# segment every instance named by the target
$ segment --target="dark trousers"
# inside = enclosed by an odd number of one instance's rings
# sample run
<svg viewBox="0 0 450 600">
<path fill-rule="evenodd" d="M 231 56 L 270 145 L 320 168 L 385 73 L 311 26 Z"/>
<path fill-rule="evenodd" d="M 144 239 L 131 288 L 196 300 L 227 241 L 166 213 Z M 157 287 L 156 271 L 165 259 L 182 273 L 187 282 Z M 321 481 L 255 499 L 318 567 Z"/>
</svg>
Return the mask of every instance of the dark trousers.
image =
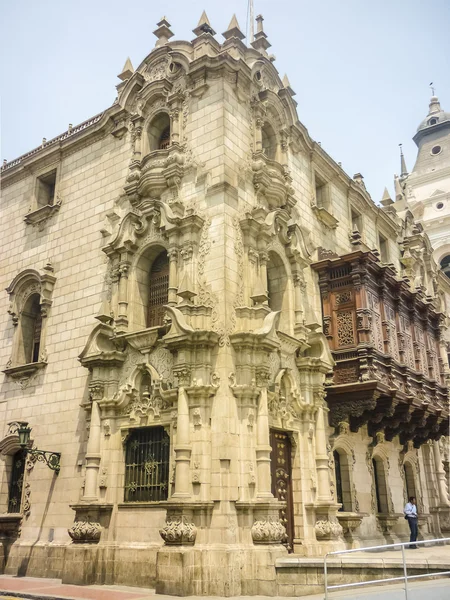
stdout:
<svg viewBox="0 0 450 600">
<path fill-rule="evenodd" d="M 410 542 L 415 542 L 417 541 L 418 529 L 418 519 L 413 517 L 408 517 L 408 522 L 410 530 Z"/>
</svg>

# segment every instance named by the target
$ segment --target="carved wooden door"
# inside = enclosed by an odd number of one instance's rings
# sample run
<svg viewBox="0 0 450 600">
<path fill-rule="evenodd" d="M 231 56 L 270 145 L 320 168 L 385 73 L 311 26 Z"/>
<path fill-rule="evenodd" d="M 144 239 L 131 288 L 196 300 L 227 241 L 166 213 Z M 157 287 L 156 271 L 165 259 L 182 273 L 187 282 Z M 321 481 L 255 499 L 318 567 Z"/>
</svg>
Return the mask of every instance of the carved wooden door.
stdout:
<svg viewBox="0 0 450 600">
<path fill-rule="evenodd" d="M 289 436 L 286 432 L 275 430 L 270 430 L 271 458 L 272 492 L 275 498 L 286 503 L 286 508 L 280 511 L 280 519 L 286 529 L 287 536 L 283 543 L 287 548 L 290 553 L 294 551 L 294 516 L 293 505 L 292 482 L 291 455 L 291 444 Z"/>
</svg>

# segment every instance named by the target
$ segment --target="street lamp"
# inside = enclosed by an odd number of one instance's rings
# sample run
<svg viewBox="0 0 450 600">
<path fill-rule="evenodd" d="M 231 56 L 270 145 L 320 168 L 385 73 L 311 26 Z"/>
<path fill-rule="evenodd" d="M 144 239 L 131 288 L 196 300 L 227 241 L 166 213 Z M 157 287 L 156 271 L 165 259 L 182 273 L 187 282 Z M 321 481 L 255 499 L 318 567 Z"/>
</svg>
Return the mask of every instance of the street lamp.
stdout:
<svg viewBox="0 0 450 600">
<path fill-rule="evenodd" d="M 36 457 L 37 461 L 45 463 L 52 470 L 58 474 L 60 470 L 60 458 L 61 454 L 57 452 L 39 450 L 27 447 L 30 439 L 31 429 L 26 422 L 19 422 L 18 425 L 17 432 L 19 439 L 19 444 L 25 451 L 29 455 Z"/>
</svg>

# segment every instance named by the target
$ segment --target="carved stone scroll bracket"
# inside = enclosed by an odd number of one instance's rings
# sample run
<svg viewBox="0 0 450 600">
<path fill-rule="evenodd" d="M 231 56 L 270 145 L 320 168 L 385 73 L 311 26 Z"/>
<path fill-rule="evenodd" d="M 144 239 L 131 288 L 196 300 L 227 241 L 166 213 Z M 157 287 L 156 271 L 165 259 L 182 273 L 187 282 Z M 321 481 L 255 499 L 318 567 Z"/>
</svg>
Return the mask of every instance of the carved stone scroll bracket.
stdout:
<svg viewBox="0 0 450 600">
<path fill-rule="evenodd" d="M 335 539 L 341 537 L 343 533 L 343 528 L 337 519 L 329 520 L 320 519 L 316 521 L 315 526 L 315 530 L 316 538 L 321 541 Z"/>
<path fill-rule="evenodd" d="M 281 544 L 286 536 L 286 529 L 279 519 L 270 516 L 266 519 L 258 520 L 254 522 L 251 531 L 252 539 L 255 544 Z"/>
<path fill-rule="evenodd" d="M 197 528 L 193 522 L 189 520 L 187 516 L 183 515 L 172 515 L 167 517 L 166 523 L 164 527 L 160 529 L 160 534 L 166 545 L 194 545 L 197 535 Z"/>
<path fill-rule="evenodd" d="M 90 517 L 86 517 L 85 520 L 76 521 L 72 527 L 68 529 L 69 535 L 74 543 L 98 543 L 100 539 L 102 527 L 101 527 L 100 523 L 87 520 Z"/>
</svg>

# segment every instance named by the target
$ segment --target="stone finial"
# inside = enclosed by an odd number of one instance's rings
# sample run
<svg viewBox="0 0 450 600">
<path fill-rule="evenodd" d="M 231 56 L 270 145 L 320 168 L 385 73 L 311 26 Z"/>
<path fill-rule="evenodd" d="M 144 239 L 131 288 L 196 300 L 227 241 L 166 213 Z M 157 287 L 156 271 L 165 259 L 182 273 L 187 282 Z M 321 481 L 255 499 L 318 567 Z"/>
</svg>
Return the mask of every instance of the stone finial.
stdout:
<svg viewBox="0 0 450 600">
<path fill-rule="evenodd" d="M 124 81 L 128 79 L 133 75 L 134 71 L 134 70 L 133 66 L 129 57 L 128 57 L 121 72 L 118 76 L 118 78 L 122 81 Z"/>
<path fill-rule="evenodd" d="M 429 113 L 427 114 L 431 115 L 437 113 L 441 111 L 441 108 L 439 100 L 437 96 L 433 95 L 430 100 L 429 107 Z"/>
<path fill-rule="evenodd" d="M 170 28 L 171 24 L 167 21 L 166 17 L 162 17 L 161 21 L 157 22 L 157 29 L 152 33 L 158 38 L 155 47 L 159 47 L 166 44 L 170 38 L 174 35 Z"/>
<path fill-rule="evenodd" d="M 403 199 L 404 195 L 398 175 L 394 175 L 394 183 L 395 191 L 396 201 Z"/>
<path fill-rule="evenodd" d="M 282 80 L 283 87 L 287 90 L 290 95 L 293 96 L 295 95 L 295 92 L 292 88 L 290 84 L 290 82 L 286 74 L 285 74 Z"/>
<path fill-rule="evenodd" d="M 353 180 L 364 189 L 365 189 L 364 178 L 362 174 L 361 173 L 357 173 L 353 175 Z"/>
<path fill-rule="evenodd" d="M 254 42 L 251 43 L 252 47 L 259 51 L 265 56 L 267 57 L 267 50 L 271 45 L 267 38 L 267 36 L 263 30 L 263 20 L 264 20 L 262 15 L 258 15 L 256 18 L 257 24 L 257 32 L 255 36 Z"/>
<path fill-rule="evenodd" d="M 245 37 L 245 36 L 240 28 L 235 14 L 234 13 L 227 30 L 221 35 L 227 40 L 231 38 L 237 38 L 242 41 Z"/>
<path fill-rule="evenodd" d="M 381 201 L 381 205 L 385 207 L 390 205 L 393 204 L 393 201 L 387 188 L 388 187 L 385 187 Z"/>
<path fill-rule="evenodd" d="M 181 280 L 177 294 L 177 296 L 181 297 L 184 302 L 191 304 L 193 299 L 197 295 L 195 291 L 193 291 L 193 286 L 190 278 L 188 274 L 186 273 Z"/>
<path fill-rule="evenodd" d="M 402 180 L 408 176 L 408 173 L 404 156 L 402 148 L 402 144 L 399 144 L 400 150 L 401 167 L 400 180 Z"/>
<path fill-rule="evenodd" d="M 197 26 L 194 30 L 192 30 L 194 34 L 198 37 L 204 33 L 211 34 L 213 37 L 216 33 L 211 26 L 210 22 L 207 15 L 205 11 L 203 11 Z"/>
<path fill-rule="evenodd" d="M 251 298 L 255 305 L 258 305 L 263 304 L 268 301 L 268 296 L 267 292 L 260 281 L 258 281 L 255 286 L 254 291 L 251 297 Z"/>
</svg>

